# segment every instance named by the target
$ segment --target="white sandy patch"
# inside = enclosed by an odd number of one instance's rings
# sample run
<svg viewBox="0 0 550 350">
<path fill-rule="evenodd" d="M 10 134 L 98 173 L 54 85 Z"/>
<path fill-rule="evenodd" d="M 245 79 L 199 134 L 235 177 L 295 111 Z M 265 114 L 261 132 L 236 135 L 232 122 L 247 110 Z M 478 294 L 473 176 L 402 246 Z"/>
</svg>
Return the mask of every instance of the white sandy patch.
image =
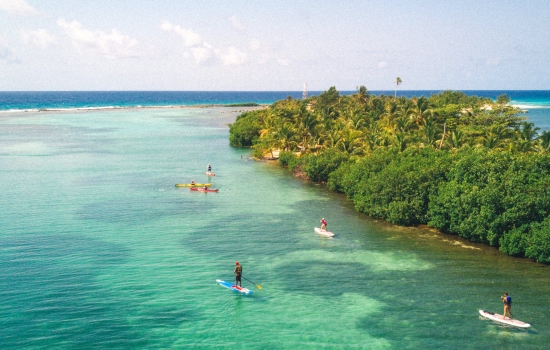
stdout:
<svg viewBox="0 0 550 350">
<path fill-rule="evenodd" d="M 414 271 L 431 269 L 433 265 L 419 259 L 414 254 L 399 252 L 391 252 L 385 253 L 365 251 L 358 251 L 346 253 L 339 252 L 335 253 L 322 250 L 310 250 L 308 251 L 299 251 L 287 254 L 280 259 L 276 259 L 272 262 L 277 265 L 282 264 L 286 264 L 294 262 L 313 261 L 321 261 L 325 263 L 350 263 L 361 264 L 374 270 L 379 271 Z"/>
</svg>

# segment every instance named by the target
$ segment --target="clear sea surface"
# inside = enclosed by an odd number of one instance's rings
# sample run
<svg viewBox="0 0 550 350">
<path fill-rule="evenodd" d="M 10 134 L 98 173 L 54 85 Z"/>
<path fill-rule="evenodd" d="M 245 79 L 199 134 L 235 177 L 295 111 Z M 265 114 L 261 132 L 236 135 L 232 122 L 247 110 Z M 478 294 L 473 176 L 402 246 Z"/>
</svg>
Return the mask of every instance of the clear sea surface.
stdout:
<svg viewBox="0 0 550 350">
<path fill-rule="evenodd" d="M 101 105 L 76 103 L 62 107 L 42 102 L 11 104 L 0 116 L 0 349 L 145 349 L 222 348 L 281 349 L 547 349 L 550 342 L 550 267 L 500 254 L 498 250 L 424 228 L 401 228 L 360 215 L 343 196 L 330 192 L 322 186 L 295 179 L 275 164 L 251 160 L 249 150 L 229 147 L 227 126 L 245 107 L 82 109 Z M 480 317 L 479 309 L 502 313 L 501 295 L 507 290 L 513 298 L 513 316 L 532 325 L 527 331 L 504 326 Z M 239 295 L 216 284 L 216 279 L 233 280 L 235 260 L 243 264 L 244 286 L 254 291 L 252 296 Z M 173 185 L 192 181 L 211 181 L 219 193 L 199 193 Z M 313 233 L 323 216 L 336 236 L 329 240 Z M 229 103 L 274 101 L 253 99 L 252 94 L 233 100 L 222 94 L 216 99 Z M 544 98 L 519 98 L 514 103 L 536 106 L 544 111 Z M 197 105 L 194 101 L 172 100 L 169 105 Z M 204 173 L 210 163 L 216 176 L 208 178 Z M 31 108 L 64 110 L 35 111 Z M 3 102 L 7 93 L 0 93 Z"/>
<path fill-rule="evenodd" d="M 34 92 L 22 91 L 20 92 L 0 92 L 0 113 L 4 113 L 55 110 L 123 109 L 128 108 L 221 105 L 252 102 L 260 104 L 269 104 L 287 97 L 302 98 L 302 91 L 235 91 L 231 92 L 207 91 L 60 91 L 50 91 Z M 466 94 L 495 99 L 502 94 L 507 94 L 511 99 L 511 103 L 523 109 L 527 118 L 542 130 L 550 130 L 550 90 L 464 90 Z M 429 96 L 442 90 L 398 90 L 396 95 L 409 97 L 418 96 Z M 369 91 L 375 95 L 393 95 L 396 91 Z M 323 91 L 310 91 L 308 96 L 319 95 Z M 348 95 L 357 91 L 339 91 L 343 95 Z"/>
</svg>

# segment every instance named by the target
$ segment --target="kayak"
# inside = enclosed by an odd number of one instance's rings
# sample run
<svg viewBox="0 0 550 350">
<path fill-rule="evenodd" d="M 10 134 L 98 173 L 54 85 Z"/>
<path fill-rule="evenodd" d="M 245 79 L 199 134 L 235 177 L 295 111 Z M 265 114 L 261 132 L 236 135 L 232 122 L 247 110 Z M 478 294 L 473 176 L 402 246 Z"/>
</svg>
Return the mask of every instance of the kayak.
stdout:
<svg viewBox="0 0 550 350">
<path fill-rule="evenodd" d="M 208 189 L 193 187 L 190 188 L 191 191 L 208 192 L 217 192 L 220 190 L 218 189 Z"/>
<path fill-rule="evenodd" d="M 234 283 L 224 281 L 219 279 L 217 279 L 216 282 L 222 286 L 229 289 L 234 291 L 238 293 L 243 293 L 241 294 L 250 295 L 254 292 L 246 288 L 243 288 L 239 286 L 232 284 Z"/>
<path fill-rule="evenodd" d="M 204 173 L 208 176 L 215 176 L 215 174 L 211 172 L 206 172 Z"/>
<path fill-rule="evenodd" d="M 479 310 L 480 315 L 487 318 L 500 323 L 508 325 L 522 328 L 526 328 L 530 327 L 530 324 L 517 320 L 507 317 L 503 319 L 503 315 L 491 312 L 484 310 Z"/>
<path fill-rule="evenodd" d="M 317 227 L 315 227 L 314 231 L 318 234 L 327 237 L 333 237 L 334 235 L 334 233 L 328 231 Z"/>
<path fill-rule="evenodd" d="M 185 184 L 177 184 L 174 186 L 179 187 L 202 187 L 209 186 L 213 185 L 210 183 L 204 184 L 194 183 L 196 184 L 187 183 Z"/>
</svg>

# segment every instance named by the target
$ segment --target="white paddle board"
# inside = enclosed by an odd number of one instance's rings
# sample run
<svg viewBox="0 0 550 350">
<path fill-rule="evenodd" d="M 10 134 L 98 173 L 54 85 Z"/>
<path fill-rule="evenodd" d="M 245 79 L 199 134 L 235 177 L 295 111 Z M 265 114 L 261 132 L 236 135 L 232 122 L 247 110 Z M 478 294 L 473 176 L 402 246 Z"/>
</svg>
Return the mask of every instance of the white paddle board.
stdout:
<svg viewBox="0 0 550 350">
<path fill-rule="evenodd" d="M 530 327 L 530 324 L 514 319 L 512 319 L 508 317 L 503 318 L 503 315 L 484 310 L 479 310 L 480 315 L 487 318 L 500 323 L 508 325 L 522 328 L 526 328 Z"/>
<path fill-rule="evenodd" d="M 322 228 L 315 227 L 314 231 L 318 234 L 324 236 L 329 237 L 333 237 L 334 235 L 335 234 L 326 230 L 320 229 Z"/>
</svg>

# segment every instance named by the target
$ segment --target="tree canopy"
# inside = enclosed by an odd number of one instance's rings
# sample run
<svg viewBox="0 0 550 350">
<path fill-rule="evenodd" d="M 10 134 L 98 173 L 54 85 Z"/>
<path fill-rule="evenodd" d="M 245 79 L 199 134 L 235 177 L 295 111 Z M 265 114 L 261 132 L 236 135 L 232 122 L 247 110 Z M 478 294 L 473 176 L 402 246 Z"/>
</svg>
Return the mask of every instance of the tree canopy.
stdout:
<svg viewBox="0 0 550 350">
<path fill-rule="evenodd" d="M 362 85 L 355 94 L 343 96 L 333 87 L 319 95 L 302 100 L 288 98 L 274 103 L 268 108 L 243 114 L 230 127 L 230 141 L 233 146 L 252 146 L 258 156 L 276 149 L 282 151 L 280 161 L 294 170 L 299 169 L 314 181 L 327 182 L 331 189 L 345 193 L 359 211 L 401 225 L 427 224 L 443 231 L 497 247 L 505 254 L 527 257 L 546 263 L 550 262 L 550 165 L 550 132 L 539 133 L 540 129 L 528 121 L 520 109 L 510 105 L 510 98 L 503 94 L 494 100 L 469 95 L 456 91 L 445 91 L 437 94 L 410 98 L 370 94 Z"/>
</svg>

